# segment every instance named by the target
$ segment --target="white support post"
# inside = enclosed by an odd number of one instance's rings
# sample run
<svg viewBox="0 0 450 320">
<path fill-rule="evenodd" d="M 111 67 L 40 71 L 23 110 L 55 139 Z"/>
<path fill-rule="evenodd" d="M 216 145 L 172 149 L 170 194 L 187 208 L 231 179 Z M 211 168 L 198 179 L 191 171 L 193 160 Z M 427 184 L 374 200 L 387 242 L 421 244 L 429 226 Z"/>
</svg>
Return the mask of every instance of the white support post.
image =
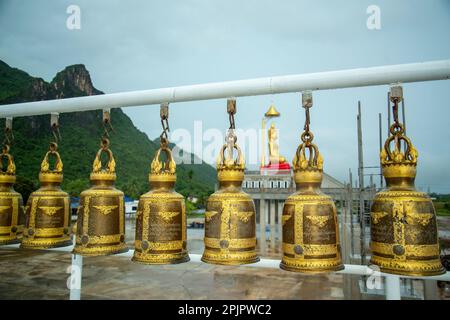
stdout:
<svg viewBox="0 0 450 320">
<path fill-rule="evenodd" d="M 395 275 L 386 275 L 385 278 L 385 282 L 386 300 L 401 300 L 400 281 L 400 277 Z"/>
<path fill-rule="evenodd" d="M 68 284 L 70 291 L 70 300 L 80 300 L 81 298 L 82 273 L 83 269 L 83 257 L 80 255 L 76 254 L 72 254 L 72 263 L 70 271 L 71 275 L 69 279 Z"/>
<path fill-rule="evenodd" d="M 275 235 L 276 230 L 275 219 L 275 212 L 276 200 L 271 200 L 270 203 L 270 244 L 272 252 L 274 252 L 275 248 L 275 240 L 276 242 Z"/>
</svg>

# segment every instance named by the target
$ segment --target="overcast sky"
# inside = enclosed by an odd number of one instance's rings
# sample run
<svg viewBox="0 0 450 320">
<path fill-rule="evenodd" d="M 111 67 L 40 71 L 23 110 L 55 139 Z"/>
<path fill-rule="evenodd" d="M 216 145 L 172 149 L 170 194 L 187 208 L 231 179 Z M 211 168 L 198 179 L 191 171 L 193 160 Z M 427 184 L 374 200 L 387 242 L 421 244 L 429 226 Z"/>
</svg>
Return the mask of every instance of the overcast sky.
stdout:
<svg viewBox="0 0 450 320">
<path fill-rule="evenodd" d="M 50 81 L 56 73 L 68 65 L 81 63 L 86 65 L 96 87 L 106 93 L 267 76 L 313 72 L 444 59 L 450 59 L 450 0 L 440 0 L 352 1 L 244 0 L 210 1 L 191 0 L 165 1 L 60 0 L 55 1 L 0 0 L 0 58 L 10 65 Z M 358 99 L 362 104 L 365 166 L 378 165 L 378 113 L 382 113 L 386 127 L 386 86 L 315 92 L 311 127 L 324 157 L 326 172 L 343 181 L 348 181 L 348 169 L 351 168 L 356 178 L 357 158 L 356 114 Z M 404 85 L 408 134 L 419 151 L 418 188 L 450 194 L 450 81 L 436 81 Z M 262 115 L 273 102 L 282 114 L 276 122 L 280 128 L 280 151 L 290 162 L 298 144 L 304 118 L 298 94 L 238 98 L 237 128 L 260 128 Z M 213 127 L 225 130 L 227 126 L 226 102 L 221 100 L 172 104 L 170 118 L 172 129 L 186 129 L 192 132 L 194 120 L 202 120 L 203 131 Z M 157 107 L 124 108 L 137 127 L 153 139 L 160 134 L 159 111 Z M 81 7 L 81 30 L 66 29 L 67 7 L 73 4 Z M 366 8 L 373 3 L 381 8 L 381 30 L 368 30 Z M 383 140 L 387 130 L 383 126 Z"/>
</svg>

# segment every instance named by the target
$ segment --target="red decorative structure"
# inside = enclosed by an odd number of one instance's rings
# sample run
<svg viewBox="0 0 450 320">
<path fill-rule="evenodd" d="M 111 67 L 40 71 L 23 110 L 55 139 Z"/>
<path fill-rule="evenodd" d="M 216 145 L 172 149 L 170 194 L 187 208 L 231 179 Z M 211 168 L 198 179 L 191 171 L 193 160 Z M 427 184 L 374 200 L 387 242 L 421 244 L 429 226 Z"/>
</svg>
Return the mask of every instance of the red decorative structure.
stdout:
<svg viewBox="0 0 450 320">
<path fill-rule="evenodd" d="M 285 174 L 285 173 L 290 171 L 291 170 L 291 166 L 286 162 L 282 163 L 279 163 L 269 164 L 265 166 L 261 166 L 260 169 L 261 173 L 266 172 L 264 173 L 269 173 L 274 174 L 281 173 Z"/>
</svg>

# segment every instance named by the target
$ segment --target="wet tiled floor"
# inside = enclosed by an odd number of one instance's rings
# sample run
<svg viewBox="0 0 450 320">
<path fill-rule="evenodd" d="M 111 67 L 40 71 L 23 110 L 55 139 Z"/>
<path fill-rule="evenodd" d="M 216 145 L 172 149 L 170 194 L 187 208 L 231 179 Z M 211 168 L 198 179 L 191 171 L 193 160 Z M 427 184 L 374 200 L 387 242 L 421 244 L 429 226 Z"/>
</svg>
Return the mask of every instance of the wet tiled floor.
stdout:
<svg viewBox="0 0 450 320">
<path fill-rule="evenodd" d="M 306 276 L 280 270 L 245 267 L 218 266 L 192 262 L 178 265 L 160 266 L 147 266 L 131 262 L 127 257 L 94 257 L 84 258 L 81 299 L 343 299 L 342 283 L 343 275 Z M 69 299 L 69 291 L 66 284 L 68 277 L 68 268 L 71 264 L 71 254 L 53 251 L 35 251 L 1 248 L 0 253 L 0 299 Z"/>
</svg>

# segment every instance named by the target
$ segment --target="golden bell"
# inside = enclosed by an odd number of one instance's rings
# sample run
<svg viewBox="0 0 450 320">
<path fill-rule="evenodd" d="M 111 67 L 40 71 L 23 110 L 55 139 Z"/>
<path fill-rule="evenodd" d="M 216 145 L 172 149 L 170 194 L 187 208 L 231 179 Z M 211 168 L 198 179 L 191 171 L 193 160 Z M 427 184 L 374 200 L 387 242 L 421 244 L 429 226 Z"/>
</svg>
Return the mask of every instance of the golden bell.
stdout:
<svg viewBox="0 0 450 320">
<path fill-rule="evenodd" d="M 288 197 L 284 205 L 282 219 L 282 242 L 283 254 L 280 268 L 290 271 L 309 273 L 317 273 L 337 271 L 344 268 L 341 257 L 336 208 L 332 199 L 321 192 L 320 188 L 323 177 L 323 159 L 316 145 L 311 143 L 313 136 L 309 131 L 309 140 L 303 140 L 305 133 L 302 137 L 303 143 L 298 147 L 293 161 L 294 177 L 297 191 Z M 306 148 L 309 152 L 309 159 L 306 155 Z"/>
<path fill-rule="evenodd" d="M 372 254 L 371 263 L 380 267 L 382 272 L 413 276 L 429 276 L 441 274 L 445 272 L 440 260 L 437 228 L 435 210 L 431 199 L 424 193 L 416 191 L 414 185 L 418 154 L 409 138 L 405 136 L 403 126 L 398 123 L 391 126 L 391 135 L 386 141 L 380 155 L 382 173 L 386 181 L 387 189 L 376 194 L 371 210 L 371 248 Z M 395 150 L 390 150 L 393 142 Z M 400 147 L 403 140 L 404 150 Z"/>
<path fill-rule="evenodd" d="M 222 147 L 217 163 L 217 167 L 219 184 L 219 190 L 210 196 L 207 201 L 207 206 L 205 214 L 205 237 L 204 239 L 205 249 L 201 260 L 208 263 L 228 265 L 236 265 L 253 263 L 259 261 L 256 251 L 256 220 L 254 203 L 250 196 L 241 190 L 241 186 L 244 178 L 245 161 L 238 145 L 234 143 L 229 144 Z M 237 159 L 233 161 L 233 149 L 237 150 Z M 226 158 L 224 155 L 226 148 L 228 152 Z"/>
<path fill-rule="evenodd" d="M 135 250 L 132 260 L 138 262 L 148 264 L 175 264 L 189 261 L 189 256 L 186 249 L 187 245 L 186 238 L 186 217 L 184 197 L 173 190 L 176 180 L 176 165 L 171 152 L 167 145 L 163 144 L 156 154 L 151 164 L 149 179 L 151 190 L 140 197 L 137 213 L 136 222 Z M 166 154 L 166 162 L 164 163 L 158 160 L 162 151 Z"/>
<path fill-rule="evenodd" d="M 39 175 L 41 187 L 30 195 L 26 207 L 26 220 L 23 239 L 21 244 L 21 248 L 42 249 L 72 245 L 69 228 L 70 220 L 70 197 L 66 192 L 62 191 L 60 186 L 63 180 L 63 165 L 59 153 L 56 151 L 57 147 L 56 143 L 52 143 L 41 164 L 41 169 Z M 50 168 L 49 159 L 50 154 L 56 158 L 55 167 L 52 171 Z"/>
<path fill-rule="evenodd" d="M 16 175 L 15 177 L 16 168 L 13 158 L 9 153 L 9 146 L 5 145 L 1 154 L 0 160 L 7 159 L 7 163 L 6 170 L 3 170 L 3 161 L 0 161 L 1 170 L 0 171 L 0 245 L 19 243 L 22 239 L 22 235 L 25 219 L 23 211 L 23 203 L 22 196 L 12 188 L 16 180 Z"/>
<path fill-rule="evenodd" d="M 116 179 L 115 168 L 115 161 L 107 139 L 103 139 L 102 148 L 98 151 L 93 164 L 93 170 L 90 177 L 92 187 L 80 193 L 80 204 L 78 210 L 78 215 L 76 233 L 76 242 L 73 253 L 86 256 L 100 256 L 120 253 L 128 251 L 125 241 L 125 218 L 124 195 L 122 191 L 118 190 L 113 186 Z M 103 151 L 108 155 L 108 162 L 103 169 L 100 157 Z"/>
</svg>

